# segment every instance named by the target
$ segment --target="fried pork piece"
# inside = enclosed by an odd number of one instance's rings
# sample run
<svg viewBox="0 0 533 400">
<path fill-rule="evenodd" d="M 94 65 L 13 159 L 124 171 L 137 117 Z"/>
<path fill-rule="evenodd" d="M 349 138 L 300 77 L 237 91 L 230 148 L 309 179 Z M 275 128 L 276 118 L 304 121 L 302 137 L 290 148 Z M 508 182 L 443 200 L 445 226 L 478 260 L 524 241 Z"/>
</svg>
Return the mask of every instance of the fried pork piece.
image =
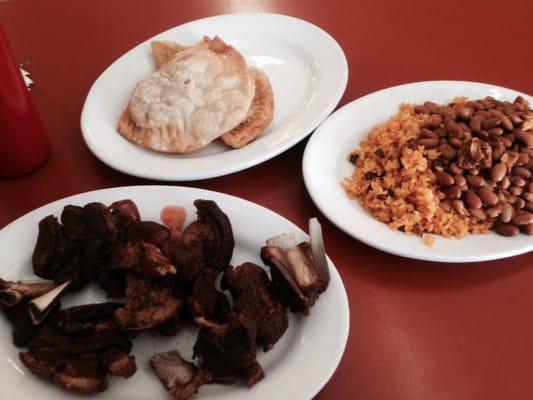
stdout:
<svg viewBox="0 0 533 400">
<path fill-rule="evenodd" d="M 33 351 L 40 351 L 55 352 L 71 356 L 78 356 L 91 353 L 97 353 L 111 347 L 122 347 L 128 351 L 131 347 L 131 343 L 126 335 L 122 331 L 114 330 L 84 335 L 65 334 L 49 324 L 44 324 L 39 326 L 34 337 L 28 342 L 27 347 Z"/>
<path fill-rule="evenodd" d="M 248 386 L 252 386 L 264 376 L 264 372 L 256 360 L 256 329 L 254 321 L 247 321 L 243 315 L 233 315 L 229 322 L 222 324 L 218 324 L 199 317 L 194 320 L 201 327 L 194 348 L 194 357 L 200 357 L 202 367 L 212 374 L 213 381 L 221 383 L 231 383 L 238 377 L 242 378 Z"/>
<path fill-rule="evenodd" d="M 130 377 L 136 370 L 135 360 L 134 356 L 128 356 L 131 349 L 131 342 L 127 336 L 118 330 L 79 336 L 66 335 L 45 324 L 43 327 L 37 330 L 37 334 L 28 344 L 30 354 L 37 353 L 44 353 L 55 354 L 58 360 L 64 358 L 94 359 L 98 361 L 102 369 L 116 376 L 120 376 L 126 378 Z"/>
<path fill-rule="evenodd" d="M 101 369 L 114 375 L 126 378 L 130 377 L 136 370 L 135 360 L 134 356 L 128 356 L 131 349 L 131 342 L 127 336 L 122 332 L 118 330 L 112 330 L 91 334 L 80 335 L 66 334 L 55 329 L 51 326 L 45 324 L 37 330 L 36 335 L 29 341 L 28 346 L 30 354 L 40 353 L 45 354 L 55 354 L 55 360 L 60 360 L 64 358 L 77 359 L 93 359 L 98 361 Z"/>
<path fill-rule="evenodd" d="M 203 267 L 210 268 L 221 272 L 229 263 L 233 254 L 234 240 L 231 224 L 227 216 L 217 205 L 214 201 L 198 199 L 194 201 L 198 218 L 185 229 L 182 236 L 182 240 L 186 247 L 200 258 Z"/>
<path fill-rule="evenodd" d="M 107 207 L 103 204 L 94 202 L 95 203 L 89 203 L 83 207 L 83 218 L 85 225 L 85 235 L 81 245 L 81 272 L 82 278 L 86 281 L 96 281 L 101 273 L 103 262 L 103 257 L 110 252 L 116 238 L 116 234 L 114 225 L 112 221 L 111 214 Z"/>
<path fill-rule="evenodd" d="M 17 281 L 13 282 L 0 279 L 0 302 L 9 307 L 13 306 L 21 302 L 26 302 L 42 295 L 48 292 L 58 285 L 52 281 Z"/>
<path fill-rule="evenodd" d="M 210 382 L 211 378 L 210 374 L 204 370 L 198 368 L 191 363 L 184 360 L 177 351 L 170 351 L 163 353 L 157 353 L 150 359 L 150 364 L 154 372 L 169 392 L 173 400 L 187 400 L 193 395 L 198 392 L 198 388 L 202 385 Z"/>
<path fill-rule="evenodd" d="M 58 221 L 56 217 L 50 215 L 39 221 L 39 232 L 35 248 L 32 256 L 33 272 L 40 277 L 53 280 L 58 283 L 62 283 L 68 280 L 72 281 L 71 287 L 81 287 L 84 283 L 81 274 L 81 268 L 80 259 L 76 256 L 81 252 L 80 247 L 70 240 L 66 234 L 63 227 Z"/>
<path fill-rule="evenodd" d="M 191 292 L 186 301 L 189 314 L 192 318 L 201 317 L 219 322 L 227 321 L 230 313 L 230 306 L 227 298 L 225 294 L 217 290 L 215 286 L 215 276 L 206 274 L 202 274 L 196 279 Z"/>
<path fill-rule="evenodd" d="M 194 253 L 180 240 L 170 238 L 164 242 L 161 246 L 163 253 L 176 268 L 176 283 L 181 291 L 182 291 L 186 294 L 199 274 L 202 267 L 202 256 L 198 252 Z"/>
<path fill-rule="evenodd" d="M 65 234 L 73 242 L 78 242 L 81 246 L 82 256 L 92 255 L 90 262 L 100 267 L 99 258 L 104 257 L 109 253 L 113 246 L 119 232 L 119 228 L 109 209 L 102 203 L 92 202 L 83 207 L 72 205 L 65 206 L 61 215 L 61 220 Z M 90 275 L 94 273 L 93 268 L 89 265 L 85 273 Z"/>
<path fill-rule="evenodd" d="M 288 327 L 288 318 L 285 309 L 281 304 L 279 299 L 272 293 L 271 287 L 271 283 L 264 269 L 253 263 L 247 262 L 236 268 L 228 267 L 225 271 L 221 283 L 223 289 L 229 289 L 234 299 L 233 313 L 242 314 L 249 320 L 254 321 L 257 325 L 257 335 L 256 339 L 258 343 L 262 343 L 264 352 L 270 350 L 284 333 Z"/>
<path fill-rule="evenodd" d="M 288 319 L 286 311 L 267 289 L 263 288 L 250 290 L 245 292 L 238 297 L 234 304 L 233 312 L 239 314 L 243 314 L 252 319 L 257 323 L 257 342 L 263 345 L 263 350 L 267 351 L 273 348 L 274 344 L 280 339 L 288 327 Z"/>
<path fill-rule="evenodd" d="M 186 227 L 180 239 L 169 238 L 160 245 L 163 253 L 176 268 L 176 285 L 183 295 L 187 296 L 197 277 L 201 274 L 213 275 L 222 270 L 228 265 L 233 253 L 234 241 L 232 228 L 228 218 L 218 207 L 215 202 L 204 200 L 196 200 L 195 205 L 197 209 L 198 219 L 193 222 Z"/>
<path fill-rule="evenodd" d="M 55 295 L 48 295 L 47 300 L 39 302 L 39 306 L 43 308 L 37 310 L 46 315 L 55 312 L 60 306 L 58 299 L 62 292 L 55 290 L 58 285 L 52 281 L 25 281 L 13 282 L 5 281 L 0 279 L 0 309 L 13 326 L 12 335 L 14 344 L 18 347 L 24 346 L 34 337 L 37 327 L 30 313 L 29 304 L 33 300 L 54 291 Z"/>
<path fill-rule="evenodd" d="M 314 256 L 309 242 L 303 242 L 296 244 L 295 238 L 286 234 L 267 240 L 267 245 L 261 249 L 261 257 L 264 263 L 270 266 L 274 291 L 279 295 L 284 305 L 288 307 L 293 311 L 299 311 L 307 315 L 318 297 L 327 287 L 329 280 L 329 273 L 327 269 L 327 261 L 325 266 L 320 259 Z"/>
<path fill-rule="evenodd" d="M 39 222 L 39 234 L 32 258 L 34 273 L 39 276 L 53 280 L 59 283 L 71 280 L 70 289 L 75 290 L 81 288 L 86 282 L 97 280 L 100 274 L 102 266 L 102 259 L 110 252 L 118 233 L 116 226 L 107 207 L 100 203 L 90 203 L 83 207 L 73 206 L 65 206 L 62 215 L 63 226 L 58 221 L 56 217 L 48 216 Z"/>
<path fill-rule="evenodd" d="M 140 215 L 138 209 L 136 205 L 131 199 L 127 199 L 114 202 L 109 206 L 113 219 L 114 218 L 115 222 L 120 229 L 126 228 L 134 222 L 140 221 Z"/>
<path fill-rule="evenodd" d="M 67 391 L 85 394 L 95 393 L 105 391 L 108 387 L 108 383 L 106 379 L 106 373 L 102 369 L 96 359 L 76 359 L 58 356 L 56 353 L 43 352 L 34 352 L 18 353 L 22 362 L 32 373 L 52 382 Z"/>
<path fill-rule="evenodd" d="M 111 271 L 106 269 L 101 274 L 99 278 L 98 284 L 106 293 L 107 297 L 112 298 L 125 297 L 126 281 L 126 277 L 128 273 L 128 270 L 115 270 Z"/>
<path fill-rule="evenodd" d="M 115 240 L 113 246 L 106 259 L 98 279 L 98 284 L 106 293 L 108 297 L 124 297 L 126 285 L 125 280 L 129 267 L 124 269 L 111 271 L 110 266 L 116 263 L 123 263 L 128 266 L 127 256 L 132 254 L 126 254 L 126 260 L 122 260 L 125 256 L 123 252 L 126 242 L 125 238 L 128 227 L 141 219 L 138 210 L 134 202 L 130 200 L 122 200 L 112 203 L 109 207 L 116 231 Z M 138 263 L 139 259 L 138 251 L 134 253 L 135 259 L 129 261 L 132 267 Z"/>
<path fill-rule="evenodd" d="M 184 324 L 182 316 L 180 311 L 176 316 L 169 320 L 159 325 L 155 326 L 155 330 L 159 333 L 164 336 L 174 336 L 180 331 Z"/>
<path fill-rule="evenodd" d="M 176 269 L 174 266 L 163 253 L 159 247 L 149 242 L 138 241 L 136 242 L 123 242 L 116 245 L 106 269 L 109 272 L 120 270 L 134 270 L 146 278 L 159 277 L 176 274 Z"/>
<path fill-rule="evenodd" d="M 63 225 L 64 230 L 66 234 L 71 240 L 80 241 L 85 240 L 85 222 L 83 213 L 83 207 L 72 205 L 68 205 L 63 208 L 61 216 L 61 222 Z"/>
<path fill-rule="evenodd" d="M 163 243 L 169 240 L 170 231 L 162 225 L 154 222 L 146 221 L 141 222 L 134 219 L 138 216 L 138 212 L 134 204 L 130 206 L 129 201 L 122 201 L 121 205 L 126 216 L 121 216 L 121 223 L 125 227 L 117 239 L 113 250 L 99 278 L 99 284 L 106 292 L 109 297 L 121 297 L 125 295 L 126 284 L 125 280 L 128 270 L 133 270 L 146 277 L 161 277 L 170 274 L 176 274 L 176 268 L 163 253 L 160 247 Z"/>
<path fill-rule="evenodd" d="M 49 324 L 62 333 L 68 335 L 93 334 L 113 330 L 118 330 L 118 326 L 113 319 L 114 312 L 124 304 L 116 302 L 107 302 L 105 303 L 83 305 L 61 310 L 49 317 Z"/>
<path fill-rule="evenodd" d="M 139 220 L 138 210 L 132 200 L 124 200 L 113 203 L 109 208 L 99 202 L 89 203 L 83 207 L 72 205 L 65 206 L 61 215 L 62 226 L 52 214 L 39 222 L 39 233 L 32 259 L 34 273 L 39 276 L 53 280 L 58 283 L 70 280 L 69 290 L 76 290 L 84 286 L 86 282 L 99 280 L 104 265 L 115 244 L 126 228 L 134 222 Z"/>
<path fill-rule="evenodd" d="M 29 351 L 18 354 L 21 360 L 28 369 L 33 373 L 44 378 L 69 391 L 81 393 L 93 393 L 105 390 L 109 386 L 106 377 L 107 373 L 126 378 L 130 377 L 136 371 L 135 358 L 129 355 L 132 345 L 131 341 L 125 332 L 121 331 L 113 320 L 113 314 L 121 303 L 104 303 L 79 306 L 55 312 L 36 328 L 35 334 L 27 344 Z"/>
<path fill-rule="evenodd" d="M 160 249 L 151 243 L 141 242 L 142 252 L 142 265 L 140 271 L 143 276 L 148 277 L 162 277 L 168 275 L 172 275 L 176 274 L 176 269 L 164 255 Z"/>
<path fill-rule="evenodd" d="M 32 257 L 33 270 L 36 275 L 43 277 L 47 276 L 54 260 L 62 228 L 56 217 L 50 215 L 39 221 L 39 232 L 36 245 Z"/>
<path fill-rule="evenodd" d="M 229 290 L 234 298 L 247 291 L 259 287 L 266 287 L 270 285 L 270 281 L 264 269 L 254 263 L 246 262 L 245 263 L 235 268 L 229 266 L 226 268 L 222 277 L 221 284 L 222 289 Z"/>
<path fill-rule="evenodd" d="M 175 318 L 179 313 L 184 301 L 173 296 L 172 286 L 168 280 L 149 280 L 135 273 L 129 273 L 126 278 L 126 302 L 125 306 L 116 310 L 114 314 L 115 320 L 121 328 L 131 330 L 146 329 L 160 325 Z"/>
<path fill-rule="evenodd" d="M 163 225 L 152 221 L 138 221 L 130 225 L 127 232 L 127 240 L 131 242 L 145 242 L 150 243 L 154 245 L 159 246 L 170 236 L 170 230 Z"/>
<path fill-rule="evenodd" d="M 35 336 L 38 326 L 34 324 L 29 312 L 28 306 L 28 302 L 24 301 L 12 307 L 7 307 L 1 304 L 0 308 L 2 312 L 11 323 L 13 327 L 12 332 L 12 337 L 14 345 L 18 347 L 24 347 Z M 51 310 L 49 311 L 49 315 L 57 311 L 61 307 L 58 300 L 51 305 Z"/>
<path fill-rule="evenodd" d="M 121 349 L 117 347 L 111 347 L 99 355 L 99 360 L 102 366 L 112 375 L 121 377 L 128 378 L 133 375 L 136 371 L 135 356 L 130 356 Z"/>
</svg>

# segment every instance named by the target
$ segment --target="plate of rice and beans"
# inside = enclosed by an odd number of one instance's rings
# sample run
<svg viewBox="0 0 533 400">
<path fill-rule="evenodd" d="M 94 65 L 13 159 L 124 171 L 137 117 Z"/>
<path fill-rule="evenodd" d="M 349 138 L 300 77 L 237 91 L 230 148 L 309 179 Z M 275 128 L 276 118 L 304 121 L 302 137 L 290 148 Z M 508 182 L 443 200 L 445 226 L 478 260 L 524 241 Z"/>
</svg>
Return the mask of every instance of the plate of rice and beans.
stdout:
<svg viewBox="0 0 533 400">
<path fill-rule="evenodd" d="M 355 238 L 381 250 L 405 257 L 442 262 L 471 262 L 503 258 L 533 251 L 533 100 L 531 96 L 510 89 L 482 83 L 455 81 L 433 81 L 401 85 L 373 93 L 347 104 L 327 119 L 310 139 L 304 154 L 303 168 L 306 187 L 316 205 L 337 226 Z"/>
</svg>

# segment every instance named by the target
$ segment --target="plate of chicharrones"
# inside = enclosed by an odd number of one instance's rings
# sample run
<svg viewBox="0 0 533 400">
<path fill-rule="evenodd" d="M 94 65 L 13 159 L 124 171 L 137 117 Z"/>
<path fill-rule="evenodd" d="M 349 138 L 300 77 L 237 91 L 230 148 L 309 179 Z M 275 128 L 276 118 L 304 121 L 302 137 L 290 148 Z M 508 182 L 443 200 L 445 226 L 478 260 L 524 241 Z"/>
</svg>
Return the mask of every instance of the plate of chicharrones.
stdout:
<svg viewBox="0 0 533 400">
<path fill-rule="evenodd" d="M 218 192 L 175 186 L 140 186 L 114 188 L 79 194 L 43 206 L 14 221 L 0 231 L 0 376 L 3 397 L 21 399 L 173 399 L 267 399 L 306 400 L 314 397 L 330 378 L 339 364 L 347 342 L 349 327 L 349 310 L 345 289 L 336 268 L 326 255 L 320 224 L 316 218 L 311 218 L 305 232 L 283 217 L 254 203 Z"/>
<path fill-rule="evenodd" d="M 533 251 L 533 122 L 532 97 L 518 91 L 489 84 L 457 81 L 431 81 L 402 85 L 378 91 L 353 101 L 332 114 L 316 131 L 308 142 L 303 159 L 304 180 L 310 196 L 326 217 L 351 236 L 374 247 L 400 256 L 440 262 L 474 262 L 508 257 Z"/>
<path fill-rule="evenodd" d="M 187 181 L 221 176 L 251 167 L 278 155 L 304 138 L 331 113 L 342 97 L 347 83 L 348 71 L 346 57 L 337 42 L 327 33 L 316 26 L 297 18 L 274 14 L 234 14 L 217 16 L 189 22 L 149 38 L 122 56 L 104 71 L 89 91 L 82 111 L 81 124 L 84 139 L 89 148 L 101 161 L 122 172 L 141 177 L 162 180 Z"/>
</svg>

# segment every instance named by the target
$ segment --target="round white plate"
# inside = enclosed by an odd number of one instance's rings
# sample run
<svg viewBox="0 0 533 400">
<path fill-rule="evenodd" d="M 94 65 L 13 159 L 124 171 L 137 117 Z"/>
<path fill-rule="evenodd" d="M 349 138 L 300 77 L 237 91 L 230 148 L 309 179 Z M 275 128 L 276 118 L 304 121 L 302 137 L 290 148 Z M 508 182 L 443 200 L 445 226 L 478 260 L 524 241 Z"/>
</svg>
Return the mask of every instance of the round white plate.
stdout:
<svg viewBox="0 0 533 400">
<path fill-rule="evenodd" d="M 198 198 L 214 200 L 229 217 L 233 227 L 236 244 L 232 261 L 233 266 L 249 260 L 263 266 L 258 254 L 267 238 L 284 233 L 295 233 L 298 240 L 308 240 L 307 235 L 295 225 L 281 216 L 256 204 L 231 196 L 211 191 L 181 187 L 157 186 L 138 186 L 107 189 L 80 194 L 57 201 L 26 214 L 0 231 L 0 277 L 9 280 L 32 278 L 31 257 L 38 231 L 38 222 L 48 214 L 60 215 L 62 208 L 68 204 L 83 205 L 89 202 L 98 201 L 108 205 L 114 201 L 127 198 L 135 201 L 143 219 L 159 221 L 160 209 L 171 204 L 184 206 L 188 211 L 187 224 L 196 218 L 193 201 Z M 349 309 L 345 290 L 340 277 L 333 264 L 329 261 L 331 280 L 329 287 L 319 298 L 308 317 L 290 313 L 288 330 L 270 352 L 265 353 L 258 348 L 257 358 L 267 375 L 250 390 L 242 384 L 228 385 L 203 385 L 195 399 L 268 399 L 309 400 L 326 384 L 339 363 L 346 344 L 349 327 Z M 146 334 L 134 340 L 132 352 L 135 356 L 138 370 L 130 379 L 110 378 L 110 388 L 97 398 L 102 399 L 127 399 L 132 400 L 169 398 L 162 385 L 149 368 L 148 361 L 153 353 L 176 349 L 186 358 L 191 359 L 193 345 L 196 339 L 196 329 L 187 328 L 174 337 L 168 338 Z M 0 319 L 0 378 L 2 398 L 14 398 L 18 400 L 87 398 L 70 394 L 31 374 L 21 363 L 18 356 L 19 350 L 12 343 L 10 325 L 2 315 Z M 61 300 L 64 306 L 106 301 L 103 292 L 93 285 L 79 293 Z"/>
<path fill-rule="evenodd" d="M 141 177 L 162 180 L 187 181 L 221 176 L 248 168 L 274 157 L 300 141 L 331 113 L 342 97 L 347 84 L 348 70 L 346 58 L 341 48 L 331 36 L 316 26 L 296 18 L 277 14 L 229 14 L 197 20 L 171 29 L 147 40 L 126 53 L 103 72 L 93 85 L 85 102 L 81 118 L 83 136 L 89 148 L 102 161 L 112 167 L 125 173 Z M 127 105 L 135 84 L 156 70 L 150 48 L 151 40 L 171 40 L 188 46 L 200 40 L 205 35 L 217 35 L 240 51 L 249 64 L 263 69 L 269 77 L 274 93 L 274 118 L 260 137 L 241 149 L 230 149 L 218 140 L 203 149 L 187 155 L 168 155 L 141 148 L 123 138 L 115 128 L 120 115 Z"/>
<path fill-rule="evenodd" d="M 397 114 L 400 103 L 422 103 L 429 100 L 439 103 L 449 102 L 456 96 L 466 96 L 475 100 L 489 95 L 501 100 L 512 100 L 520 94 L 531 103 L 533 99 L 528 95 L 509 89 L 482 83 L 455 81 L 431 81 L 402 85 L 382 90 L 360 98 L 344 106 L 333 114 L 317 129 L 308 142 L 303 159 L 303 175 L 308 192 L 319 209 L 338 227 L 353 237 L 369 245 L 384 251 L 405 257 L 440 262 L 472 262 L 504 258 L 528 252 L 533 250 L 533 237 L 525 235 L 508 238 L 491 233 L 486 235 L 469 235 L 461 239 L 446 239 L 436 235 L 433 247 L 426 246 L 420 237 L 406 235 L 401 232 L 392 230 L 366 213 L 356 200 L 349 199 L 340 184 L 343 178 L 350 176 L 354 167 L 347 159 L 350 152 L 357 147 L 376 125 L 387 121 L 392 115 Z"/>
</svg>

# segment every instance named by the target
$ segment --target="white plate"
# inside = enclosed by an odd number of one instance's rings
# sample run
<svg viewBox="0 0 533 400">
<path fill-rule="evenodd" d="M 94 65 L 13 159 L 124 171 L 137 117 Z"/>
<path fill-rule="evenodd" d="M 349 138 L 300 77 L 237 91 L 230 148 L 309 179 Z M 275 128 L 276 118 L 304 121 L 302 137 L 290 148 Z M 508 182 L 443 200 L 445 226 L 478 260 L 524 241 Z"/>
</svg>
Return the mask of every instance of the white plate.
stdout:
<svg viewBox="0 0 533 400">
<path fill-rule="evenodd" d="M 374 219 L 361 208 L 357 201 L 349 199 L 340 184 L 342 179 L 351 175 L 354 166 L 346 160 L 348 155 L 364 139 L 377 124 L 386 122 L 392 115 L 396 114 L 401 103 L 421 103 L 428 100 L 440 103 L 446 103 L 458 96 L 466 96 L 473 99 L 481 98 L 489 95 L 501 100 L 512 100 L 520 94 L 531 103 L 533 98 L 525 94 L 509 89 L 482 83 L 455 81 L 431 81 L 402 85 L 382 90 L 365 96 L 346 105 L 334 113 L 317 129 L 308 142 L 303 159 L 303 175 L 308 192 L 319 209 L 337 226 L 351 236 L 371 246 L 397 255 L 418 259 L 443 262 L 471 262 L 497 259 L 521 254 L 533 250 L 533 237 L 525 235 L 508 238 L 491 233 L 486 235 L 469 235 L 462 239 L 447 239 L 437 236 L 432 247 L 427 247 L 419 237 L 406 235 L 398 231 L 393 231 L 386 225 Z"/>
<path fill-rule="evenodd" d="M 83 136 L 89 148 L 102 161 L 112 167 L 128 174 L 152 179 L 185 181 L 216 177 L 245 169 L 265 161 L 288 149 L 306 136 L 331 113 L 340 100 L 347 84 L 348 70 L 346 58 L 341 48 L 331 36 L 316 26 L 296 18 L 274 14 L 230 14 L 201 19 L 171 29 L 147 40 L 129 51 L 110 66 L 94 83 L 86 99 L 81 118 Z M 188 45 L 198 41 L 205 35 L 218 35 L 241 52 L 249 64 L 264 69 L 273 87 L 275 108 L 273 120 L 260 137 L 241 149 L 231 149 L 219 141 L 215 141 L 205 148 L 188 155 L 166 155 L 141 148 L 124 139 L 115 129 L 119 116 L 126 106 L 135 84 L 156 70 L 149 46 L 152 40 L 171 40 Z"/>
<path fill-rule="evenodd" d="M 175 204 L 184 206 L 188 212 L 187 224 L 195 218 L 194 200 L 198 198 L 214 200 L 229 217 L 233 227 L 236 244 L 232 264 L 237 265 L 245 261 L 251 261 L 263 265 L 258 255 L 267 238 L 283 233 L 294 232 L 299 240 L 307 240 L 307 235 L 295 225 L 276 213 L 253 203 L 231 196 L 211 191 L 181 187 L 157 186 L 136 186 L 115 188 L 84 193 L 54 202 L 29 213 L 15 221 L 0 231 L 0 277 L 11 280 L 31 278 L 31 256 L 38 230 L 38 222 L 48 214 L 60 215 L 62 208 L 67 204 L 83 205 L 89 202 L 98 201 L 107 204 L 120 199 L 129 198 L 135 201 L 144 220 L 159 220 L 160 210 L 166 205 Z M 291 400 L 312 398 L 330 378 L 339 363 L 346 344 L 349 327 L 349 312 L 346 294 L 340 276 L 329 259 L 331 276 L 330 285 L 311 310 L 310 316 L 304 317 L 290 313 L 288 330 L 272 350 L 266 353 L 258 348 L 258 359 L 265 371 L 266 377 L 249 390 L 242 384 L 230 385 L 203 385 L 195 399 L 284 399 Z M 132 353 L 135 354 L 138 370 L 130 379 L 110 378 L 110 388 L 96 398 L 137 400 L 146 399 L 165 399 L 170 397 L 148 366 L 148 360 L 154 352 L 177 349 L 187 358 L 192 358 L 192 348 L 196 338 L 196 330 L 187 328 L 174 337 L 166 338 L 146 334 L 134 340 Z M 87 398 L 67 393 L 30 373 L 19 361 L 18 352 L 11 339 L 11 327 L 4 317 L 0 317 L 0 377 L 2 398 L 13 398 L 18 400 Z M 63 300 L 63 306 L 85 303 L 105 301 L 103 292 L 92 285 L 74 297 Z"/>
</svg>

